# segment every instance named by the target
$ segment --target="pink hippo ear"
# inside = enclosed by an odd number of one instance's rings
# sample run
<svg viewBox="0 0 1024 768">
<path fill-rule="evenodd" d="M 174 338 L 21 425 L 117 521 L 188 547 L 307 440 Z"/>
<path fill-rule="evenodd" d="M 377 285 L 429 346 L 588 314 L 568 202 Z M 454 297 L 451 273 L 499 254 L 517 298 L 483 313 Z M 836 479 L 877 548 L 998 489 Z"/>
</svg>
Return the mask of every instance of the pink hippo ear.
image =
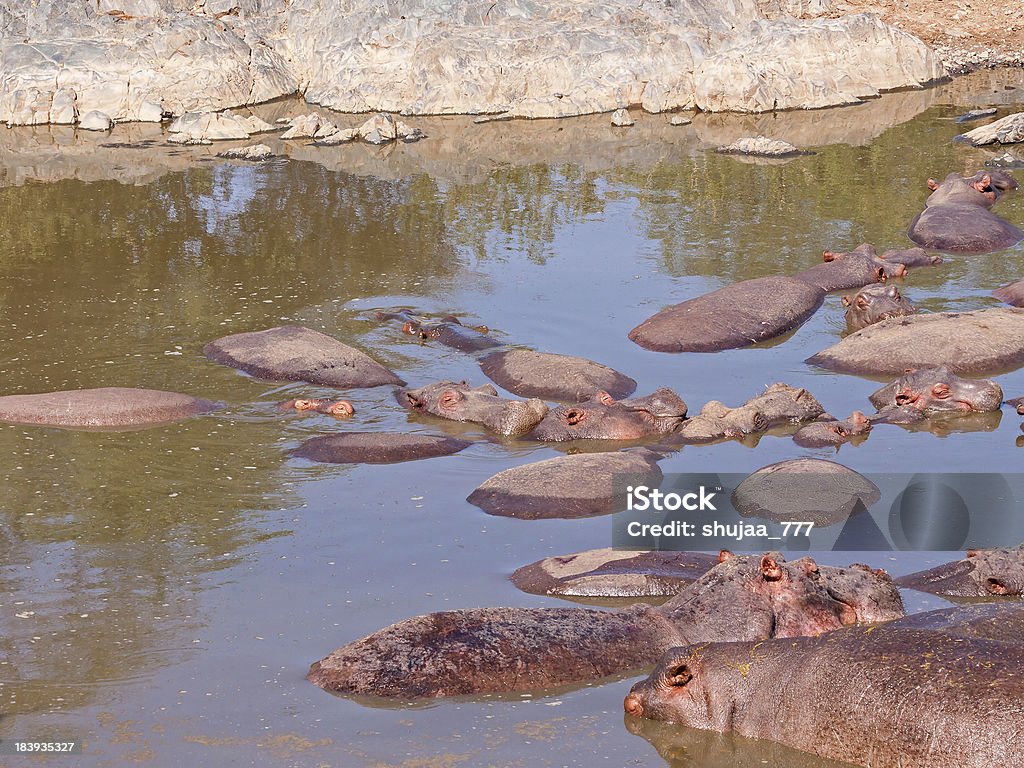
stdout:
<svg viewBox="0 0 1024 768">
<path fill-rule="evenodd" d="M 976 549 L 966 550 L 966 558 L 973 558 L 978 556 L 982 554 L 983 550 Z"/>
<path fill-rule="evenodd" d="M 841 302 L 842 306 L 846 307 L 850 307 L 852 303 L 851 299 L 845 296 L 841 298 Z"/>
<path fill-rule="evenodd" d="M 606 391 L 602 390 L 593 395 L 593 400 L 607 406 L 613 405 L 617 401 Z"/>
<path fill-rule="evenodd" d="M 761 569 L 764 579 L 771 582 L 778 581 L 783 578 L 784 572 L 782 568 L 775 559 L 768 555 L 764 555 L 761 560 Z"/>
<path fill-rule="evenodd" d="M 989 578 L 987 581 L 987 588 L 990 594 L 1004 596 L 1009 594 L 1009 589 L 1000 580 L 993 578 Z"/>
<path fill-rule="evenodd" d="M 736 557 L 730 550 L 726 549 L 721 549 L 718 556 L 718 561 L 720 564 L 726 562 Z"/>
<path fill-rule="evenodd" d="M 869 304 L 868 300 L 865 296 L 859 295 L 855 298 L 855 301 L 857 308 L 862 310 L 867 308 Z"/>
<path fill-rule="evenodd" d="M 836 253 L 828 250 L 823 251 L 823 262 L 831 262 L 835 260 L 838 256 Z"/>
<path fill-rule="evenodd" d="M 855 411 L 851 413 L 850 421 L 857 425 L 861 426 L 868 423 L 868 419 L 864 413 L 859 411 Z"/>
<path fill-rule="evenodd" d="M 819 573 L 819 568 L 815 560 L 809 557 L 801 558 L 800 564 L 803 571 L 806 576 L 811 576 Z"/>
<path fill-rule="evenodd" d="M 670 686 L 675 687 L 681 687 L 687 685 L 693 678 L 692 672 L 686 663 L 682 663 L 666 669 L 665 676 L 665 683 Z"/>
<path fill-rule="evenodd" d="M 929 190 L 934 191 L 940 186 L 938 182 L 932 178 L 928 178 L 926 183 Z"/>
</svg>

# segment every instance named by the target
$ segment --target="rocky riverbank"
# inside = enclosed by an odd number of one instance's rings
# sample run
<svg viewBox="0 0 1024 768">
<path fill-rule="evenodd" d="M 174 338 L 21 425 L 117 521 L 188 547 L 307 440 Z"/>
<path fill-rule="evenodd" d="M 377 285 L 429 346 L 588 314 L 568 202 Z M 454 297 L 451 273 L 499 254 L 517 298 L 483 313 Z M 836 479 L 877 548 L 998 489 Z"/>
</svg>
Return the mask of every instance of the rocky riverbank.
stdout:
<svg viewBox="0 0 1024 768">
<path fill-rule="evenodd" d="M 918 39 L 868 14 L 835 16 L 827 0 L 680 0 L 668 4 L 637 0 L 507 0 L 395 0 L 384 5 L 360 0 L 102 0 L 86 3 L 0 1 L 0 119 L 11 125 L 52 123 L 75 124 L 94 111 L 115 121 L 158 121 L 166 116 L 244 106 L 299 92 L 311 103 L 346 112 L 387 111 L 408 114 L 494 114 L 529 118 L 579 115 L 639 104 L 650 113 L 695 108 L 707 111 L 761 112 L 855 103 L 885 90 L 920 86 L 946 74 L 937 56 Z M 92 122 L 103 126 L 101 116 L 89 115 Z"/>
</svg>

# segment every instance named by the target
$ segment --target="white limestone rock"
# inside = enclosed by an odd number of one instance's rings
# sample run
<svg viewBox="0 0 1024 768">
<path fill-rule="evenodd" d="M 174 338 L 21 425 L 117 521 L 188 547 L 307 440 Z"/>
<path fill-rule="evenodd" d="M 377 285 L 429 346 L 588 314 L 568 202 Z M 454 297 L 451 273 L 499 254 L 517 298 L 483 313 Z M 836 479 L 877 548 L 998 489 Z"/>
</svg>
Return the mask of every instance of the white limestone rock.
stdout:
<svg viewBox="0 0 1024 768">
<path fill-rule="evenodd" d="M 761 136 L 741 138 L 729 145 L 718 147 L 716 151 L 723 154 L 732 154 L 771 157 L 788 157 L 803 154 L 807 154 L 788 142 L 777 140 L 773 140 L 761 135 Z"/>
<path fill-rule="evenodd" d="M 83 115 L 78 125 L 79 129 L 93 131 L 107 131 L 112 128 L 113 122 L 109 116 L 102 112 L 97 110 L 91 110 Z"/>
<path fill-rule="evenodd" d="M 217 153 L 217 156 L 226 159 L 233 159 L 253 161 L 263 161 L 273 158 L 274 154 L 271 148 L 265 144 L 257 144 L 244 147 L 230 149 Z"/>
<path fill-rule="evenodd" d="M 632 126 L 636 123 L 630 116 L 628 110 L 621 108 L 614 111 L 611 116 L 611 125 L 618 127 L 627 127 Z"/>
<path fill-rule="evenodd" d="M 671 117 L 669 123 L 673 126 L 683 126 L 691 124 L 693 121 L 691 117 L 680 115 L 675 115 Z"/>
<path fill-rule="evenodd" d="M 957 138 L 968 142 L 975 146 L 981 146 L 995 143 L 1008 144 L 1024 141 L 1024 112 L 1012 114 L 963 134 Z"/>
<path fill-rule="evenodd" d="M 281 139 L 297 139 L 316 138 L 318 134 L 323 138 L 337 132 L 338 128 L 317 112 L 293 118 L 288 124 L 289 128 L 281 135 Z"/>
</svg>

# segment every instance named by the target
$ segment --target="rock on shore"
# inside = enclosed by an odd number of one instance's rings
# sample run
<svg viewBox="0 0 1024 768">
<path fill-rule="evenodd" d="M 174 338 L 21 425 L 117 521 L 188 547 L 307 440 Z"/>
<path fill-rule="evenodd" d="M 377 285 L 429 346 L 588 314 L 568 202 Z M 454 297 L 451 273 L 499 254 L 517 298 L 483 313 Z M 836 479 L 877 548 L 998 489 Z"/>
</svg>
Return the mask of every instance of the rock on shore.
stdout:
<svg viewBox="0 0 1024 768">
<path fill-rule="evenodd" d="M 789 13 L 812 17 L 829 10 L 826 0 L 687 0 L 665 5 L 632 0 L 552 0 L 514 0 L 496 5 L 488 0 L 400 0 L 384 5 L 358 0 L 206 0 L 205 4 L 173 0 L 100 0 L 89 3 L 0 1 L 0 119 L 10 124 L 71 123 L 95 109 L 116 121 L 159 120 L 162 112 L 217 111 L 302 91 L 310 102 L 346 112 L 390 111 L 410 114 L 493 113 L 535 118 L 607 112 L 636 103 L 651 112 L 697 107 L 706 110 L 764 111 L 850 103 L 888 89 L 920 85 L 945 75 L 937 57 L 920 41 L 866 14 L 839 18 L 793 18 Z"/>
</svg>

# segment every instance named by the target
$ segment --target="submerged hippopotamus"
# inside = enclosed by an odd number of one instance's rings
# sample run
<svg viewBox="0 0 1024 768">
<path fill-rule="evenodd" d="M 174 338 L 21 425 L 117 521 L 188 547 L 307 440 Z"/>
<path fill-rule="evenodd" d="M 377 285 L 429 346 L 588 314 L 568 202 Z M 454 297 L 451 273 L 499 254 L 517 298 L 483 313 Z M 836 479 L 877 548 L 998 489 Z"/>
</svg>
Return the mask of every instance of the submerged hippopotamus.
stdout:
<svg viewBox="0 0 1024 768">
<path fill-rule="evenodd" d="M 941 312 L 910 315 L 883 320 L 853 333 L 831 347 L 807 359 L 807 363 L 836 371 L 865 375 L 902 375 L 906 370 L 945 365 L 960 375 L 985 375 L 1014 369 L 1024 363 L 1024 310 L 1007 306 L 966 312 Z"/>
<path fill-rule="evenodd" d="M 956 173 L 951 173 L 940 183 L 928 178 L 928 188 L 933 191 L 925 203 L 925 210 L 912 221 L 908 233 L 911 240 L 924 247 L 950 252 L 981 253 L 1008 248 L 1024 238 L 1024 232 L 989 211 L 1001 191 L 1016 188 L 1016 182 L 1006 174 L 998 171 L 979 172 L 970 177 L 962 177 Z"/>
<path fill-rule="evenodd" d="M 914 247 L 909 249 L 891 249 L 886 251 L 878 257 L 882 260 L 896 264 L 901 264 L 908 268 L 916 267 L 934 266 L 943 263 L 943 258 L 937 254 L 931 254 L 919 247 Z"/>
<path fill-rule="evenodd" d="M 106 387 L 93 389 L 70 390 L 44 393 L 0 396 L 0 422 L 78 429 L 131 429 L 169 423 L 222 408 L 224 404 L 178 393 L 140 388 Z"/>
<path fill-rule="evenodd" d="M 582 439 L 633 440 L 653 435 L 663 435 L 673 432 L 687 417 L 687 405 L 672 389 L 661 387 L 648 396 L 617 400 L 605 392 L 600 392 L 588 402 L 560 406 L 550 411 L 528 436 L 531 440 L 550 441 L 565 441 Z"/>
<path fill-rule="evenodd" d="M 817 311 L 824 299 L 824 291 L 801 280 L 780 276 L 757 278 L 740 282 L 663 309 L 630 331 L 629 340 L 648 350 L 664 352 L 708 352 L 745 347 L 769 340 L 798 327 Z"/>
<path fill-rule="evenodd" d="M 966 379 L 958 376 L 946 366 L 938 366 L 909 371 L 892 383 L 877 390 L 868 397 L 879 411 L 894 407 L 913 408 L 925 414 L 943 412 L 988 412 L 999 411 L 1004 396 L 1001 387 L 993 381 L 984 379 Z"/>
<path fill-rule="evenodd" d="M 849 252 L 824 251 L 822 263 L 796 274 L 794 278 L 827 292 L 856 288 L 873 283 L 884 282 L 892 278 L 905 277 L 907 267 L 898 261 L 888 261 L 880 259 L 872 245 L 864 243 Z"/>
<path fill-rule="evenodd" d="M 338 464 L 386 464 L 451 455 L 467 448 L 471 443 L 467 441 L 449 437 L 415 434 L 357 431 L 315 437 L 307 440 L 292 452 L 293 456 L 313 461 Z"/>
<path fill-rule="evenodd" d="M 899 578 L 897 582 L 900 586 L 946 597 L 966 598 L 1002 596 L 1024 596 L 1024 547 L 1009 549 L 969 550 L 965 559 Z"/>
<path fill-rule="evenodd" d="M 902 294 L 897 286 L 892 284 L 872 284 L 864 287 L 853 297 L 842 297 L 842 305 L 847 308 L 845 315 L 848 330 L 856 331 L 885 319 L 915 313 L 916 309 Z"/>
<path fill-rule="evenodd" d="M 341 417 L 348 417 L 354 415 L 354 408 L 350 402 L 343 400 L 333 401 L 321 398 L 317 399 L 304 398 L 288 400 L 278 404 L 278 408 L 285 411 L 310 412 L 316 412 Z"/>
<path fill-rule="evenodd" d="M 505 436 L 521 436 L 527 434 L 541 422 L 548 410 L 547 405 L 535 398 L 525 401 L 500 398 L 492 384 L 473 388 L 469 387 L 466 382 L 441 381 L 418 389 L 404 389 L 397 393 L 398 402 L 413 411 L 428 414 L 455 421 L 479 423 L 491 430 Z"/>
<path fill-rule="evenodd" d="M 409 308 L 393 311 L 380 311 L 375 313 L 376 320 L 394 320 L 402 323 L 402 332 L 425 341 L 435 341 L 463 352 L 472 353 L 504 346 L 503 343 L 488 336 L 489 330 L 486 326 L 465 326 L 455 315 L 447 315 L 435 323 L 430 323 L 421 318 L 416 317 Z"/>
<path fill-rule="evenodd" d="M 991 765 L 1024 765 L 1024 743 L 1013 731 L 1022 722 L 1024 644 L 985 637 L 985 624 L 970 614 L 968 628 L 958 632 L 956 609 L 946 610 L 937 622 L 921 624 L 921 617 L 911 617 L 878 627 L 843 629 L 816 637 L 758 642 L 695 644 L 667 651 L 649 677 L 633 686 L 623 705 L 629 715 L 671 722 L 690 727 L 771 740 L 827 758 L 862 766 L 914 768 L 986 768 Z M 1017 637 L 1024 627 L 1021 611 L 1009 611 L 1003 619 L 1015 622 Z M 1008 723 L 1011 733 L 993 727 L 993 721 Z M 998 629 L 1001 620 L 989 623 Z"/>
<path fill-rule="evenodd" d="M 649 665 L 671 646 L 691 643 L 814 635 L 861 621 L 888 620 L 903 614 L 895 587 L 887 576 L 873 575 L 865 592 L 838 598 L 823 587 L 820 567 L 808 557 L 788 564 L 778 553 L 740 557 L 723 553 L 722 562 L 661 607 L 639 605 L 617 612 L 575 608 L 496 608 L 442 612 L 407 620 L 344 646 L 312 665 L 307 679 L 328 691 L 404 699 L 521 691 L 588 681 Z"/>
<path fill-rule="evenodd" d="M 780 382 L 769 386 L 761 393 L 737 408 L 731 408 L 717 401 L 708 401 L 698 415 L 687 421 L 676 433 L 683 443 L 703 443 L 725 438 L 734 438 L 765 431 L 779 425 L 801 422 L 817 418 L 824 413 L 824 409 L 812 394 L 805 389 L 792 387 Z"/>
<path fill-rule="evenodd" d="M 833 417 L 823 418 L 804 426 L 793 435 L 794 442 L 801 447 L 814 448 L 837 446 L 850 442 L 861 442 L 872 428 L 872 422 L 861 411 L 854 411 L 846 420 L 838 420 Z"/>
<path fill-rule="evenodd" d="M 1006 303 L 1016 307 L 1024 307 L 1024 280 L 1020 280 L 995 290 L 992 293 L 995 297 Z"/>
</svg>

